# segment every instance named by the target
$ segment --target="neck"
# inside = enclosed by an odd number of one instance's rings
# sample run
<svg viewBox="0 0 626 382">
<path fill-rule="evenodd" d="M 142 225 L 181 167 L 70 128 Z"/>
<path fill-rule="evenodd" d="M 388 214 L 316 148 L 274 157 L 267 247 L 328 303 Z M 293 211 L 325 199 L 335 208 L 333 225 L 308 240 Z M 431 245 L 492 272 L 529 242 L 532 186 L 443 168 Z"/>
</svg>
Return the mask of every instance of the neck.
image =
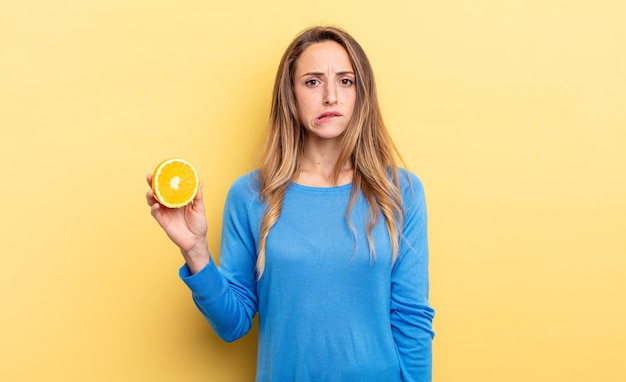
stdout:
<svg viewBox="0 0 626 382">
<path fill-rule="evenodd" d="M 352 179 L 353 172 L 351 163 L 344 164 L 336 178 L 336 168 L 341 150 L 341 146 L 337 140 L 324 141 L 305 142 L 304 149 L 300 161 L 300 167 L 296 182 L 303 185 L 318 187 L 329 187 L 338 186 L 350 183 Z"/>
</svg>

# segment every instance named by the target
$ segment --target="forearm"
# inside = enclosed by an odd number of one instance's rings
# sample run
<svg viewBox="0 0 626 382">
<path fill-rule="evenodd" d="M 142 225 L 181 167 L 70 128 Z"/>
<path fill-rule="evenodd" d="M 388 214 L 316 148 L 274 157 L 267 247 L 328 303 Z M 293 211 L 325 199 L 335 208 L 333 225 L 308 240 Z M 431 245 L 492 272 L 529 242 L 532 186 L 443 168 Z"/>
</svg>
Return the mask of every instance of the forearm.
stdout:
<svg viewBox="0 0 626 382">
<path fill-rule="evenodd" d="M 433 334 L 431 326 L 433 311 L 427 307 L 421 313 L 412 315 L 411 317 L 403 314 L 397 315 L 392 324 L 393 337 L 397 347 L 402 370 L 403 378 L 404 382 L 430 382 L 432 379 L 432 344 Z"/>
<path fill-rule="evenodd" d="M 181 268 L 180 276 L 192 292 L 193 298 L 199 309 L 218 335 L 226 341 L 231 341 L 244 335 L 249 329 L 257 307 L 255 263 L 256 260 L 253 231 L 249 224 L 249 207 L 251 202 L 258 200 L 257 195 L 250 192 L 247 179 L 242 177 L 230 188 L 224 208 L 224 219 L 220 249 L 220 265 L 219 270 L 209 253 L 205 235 L 193 237 L 189 242 L 188 249 L 182 252 L 186 265 Z M 259 204 L 255 216 L 263 211 L 263 206 Z"/>
<path fill-rule="evenodd" d="M 182 267 L 179 272 L 180 277 L 191 290 L 194 302 L 200 311 L 210 324 L 218 336 L 227 341 L 232 341 L 246 334 L 250 328 L 255 311 L 256 300 L 254 296 L 248 295 L 238 286 L 229 282 L 216 267 L 215 263 L 211 262 L 193 276 L 187 265 Z"/>
</svg>

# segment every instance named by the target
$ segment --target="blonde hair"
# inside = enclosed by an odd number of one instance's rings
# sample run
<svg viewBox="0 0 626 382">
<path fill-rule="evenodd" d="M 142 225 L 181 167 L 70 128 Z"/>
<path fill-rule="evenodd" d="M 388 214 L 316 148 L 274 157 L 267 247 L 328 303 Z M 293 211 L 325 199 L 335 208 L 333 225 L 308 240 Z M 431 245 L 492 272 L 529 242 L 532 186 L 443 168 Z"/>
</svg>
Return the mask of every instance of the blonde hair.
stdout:
<svg viewBox="0 0 626 382">
<path fill-rule="evenodd" d="M 366 232 L 371 258 L 375 258 L 372 230 L 383 215 L 390 238 L 394 262 L 397 257 L 403 219 L 402 196 L 399 183 L 396 159 L 400 157 L 384 124 L 378 102 L 373 72 L 364 50 L 347 32 L 335 27 L 313 27 L 300 33 L 287 48 L 280 62 L 275 81 L 267 133 L 262 155 L 262 162 L 258 175 L 261 200 L 267 207 L 261 224 L 259 250 L 256 264 L 257 276 L 259 280 L 264 272 L 267 240 L 270 230 L 280 216 L 285 193 L 290 184 L 297 178 L 304 141 L 304 130 L 299 119 L 293 87 L 293 79 L 297 61 L 304 50 L 312 44 L 330 40 L 339 43 L 347 52 L 355 73 L 356 99 L 353 116 L 342 138 L 343 148 L 335 167 L 335 180 L 345 164 L 351 164 L 354 171 L 350 200 L 345 215 L 355 239 L 357 234 L 348 217 L 361 191 L 368 203 L 368 216 Z"/>
</svg>

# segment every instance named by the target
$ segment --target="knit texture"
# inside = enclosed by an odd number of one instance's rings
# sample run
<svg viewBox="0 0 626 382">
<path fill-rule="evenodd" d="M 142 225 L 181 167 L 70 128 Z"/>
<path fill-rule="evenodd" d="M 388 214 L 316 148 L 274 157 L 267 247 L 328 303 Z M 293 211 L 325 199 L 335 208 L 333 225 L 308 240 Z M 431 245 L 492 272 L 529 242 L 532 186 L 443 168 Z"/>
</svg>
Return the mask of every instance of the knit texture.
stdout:
<svg viewBox="0 0 626 382">
<path fill-rule="evenodd" d="M 291 184 L 286 193 L 280 218 L 270 232 L 267 243 L 265 272 L 257 283 L 255 269 L 260 226 L 265 206 L 260 202 L 256 171 L 241 177 L 231 186 L 225 205 L 219 269 L 213 261 L 193 276 L 185 265 L 180 270 L 180 276 L 191 290 L 194 301 L 214 330 L 225 341 L 236 340 L 248 332 L 255 314 L 259 312 L 259 331 L 256 381 L 357 381 L 362 382 L 431 381 L 433 312 L 428 301 L 428 249 L 425 199 L 422 182 L 410 172 L 401 171 L 401 184 L 406 212 L 397 261 L 393 262 L 389 236 L 382 217 L 373 230 L 375 253 L 371 255 L 366 236 L 367 203 L 361 194 L 350 215 L 350 221 L 357 234 L 356 239 L 345 216 L 352 185 L 327 188 L 318 188 Z"/>
</svg>

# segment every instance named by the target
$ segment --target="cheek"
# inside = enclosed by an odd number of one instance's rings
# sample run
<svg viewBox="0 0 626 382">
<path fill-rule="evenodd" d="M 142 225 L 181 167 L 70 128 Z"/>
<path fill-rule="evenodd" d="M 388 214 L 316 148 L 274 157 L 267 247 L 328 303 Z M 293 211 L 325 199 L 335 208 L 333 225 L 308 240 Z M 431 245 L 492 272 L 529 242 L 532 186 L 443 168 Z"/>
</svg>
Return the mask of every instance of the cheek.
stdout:
<svg viewBox="0 0 626 382">
<path fill-rule="evenodd" d="M 306 95 L 300 94 L 300 96 L 296 95 L 296 103 L 298 110 L 299 114 L 302 115 L 306 114 L 310 111 L 312 102 L 311 97 Z"/>
<path fill-rule="evenodd" d="M 356 91 L 352 91 L 347 94 L 346 95 L 346 101 L 348 108 L 349 106 L 350 111 L 353 111 L 355 107 L 356 103 Z"/>
<path fill-rule="evenodd" d="M 353 87 L 343 89 L 342 96 L 346 103 L 355 103 L 356 99 L 356 89 L 353 85 Z"/>
<path fill-rule="evenodd" d="M 296 102 L 297 112 L 298 119 L 301 123 L 306 124 L 307 118 L 308 113 L 306 105 L 306 102 L 302 102 L 301 98 L 296 98 Z"/>
</svg>

